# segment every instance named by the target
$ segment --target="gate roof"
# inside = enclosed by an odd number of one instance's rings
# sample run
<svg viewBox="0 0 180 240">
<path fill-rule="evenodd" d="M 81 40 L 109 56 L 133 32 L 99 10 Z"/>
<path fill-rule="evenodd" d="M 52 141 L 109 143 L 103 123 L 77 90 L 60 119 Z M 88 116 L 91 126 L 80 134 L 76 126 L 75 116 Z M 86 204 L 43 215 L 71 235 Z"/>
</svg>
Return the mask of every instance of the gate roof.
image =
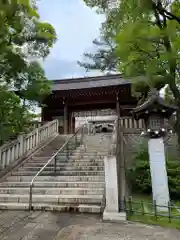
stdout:
<svg viewBox="0 0 180 240">
<path fill-rule="evenodd" d="M 62 91 L 86 89 L 96 88 L 105 87 L 109 87 L 123 85 L 129 85 L 130 83 L 130 81 L 123 79 L 121 74 L 117 74 L 115 75 L 108 75 L 92 77 L 77 78 L 73 79 L 53 80 L 52 89 L 52 91 Z"/>
</svg>

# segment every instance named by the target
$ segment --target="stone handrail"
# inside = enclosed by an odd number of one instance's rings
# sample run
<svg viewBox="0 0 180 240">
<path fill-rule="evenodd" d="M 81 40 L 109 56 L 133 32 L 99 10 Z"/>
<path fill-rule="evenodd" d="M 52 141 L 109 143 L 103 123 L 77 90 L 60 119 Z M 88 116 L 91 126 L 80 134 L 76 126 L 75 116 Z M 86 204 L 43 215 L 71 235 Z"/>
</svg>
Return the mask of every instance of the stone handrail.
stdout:
<svg viewBox="0 0 180 240">
<path fill-rule="evenodd" d="M 15 140 L 9 143 L 5 144 L 0 147 L 0 169 L 2 170 L 6 168 L 6 167 L 14 162 L 24 156 L 37 147 L 42 143 L 46 141 L 51 137 L 57 133 L 58 133 L 58 120 L 54 120 L 54 121 L 49 122 L 40 127 L 25 135 L 20 135 L 17 140 Z"/>
</svg>

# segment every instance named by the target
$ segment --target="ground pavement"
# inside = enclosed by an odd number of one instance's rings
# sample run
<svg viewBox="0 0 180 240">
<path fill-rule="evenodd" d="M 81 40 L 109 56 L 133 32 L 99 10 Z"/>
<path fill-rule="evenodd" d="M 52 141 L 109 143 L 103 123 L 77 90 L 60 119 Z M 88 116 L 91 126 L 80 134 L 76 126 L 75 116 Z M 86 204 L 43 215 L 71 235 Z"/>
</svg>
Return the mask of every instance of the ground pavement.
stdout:
<svg viewBox="0 0 180 240">
<path fill-rule="evenodd" d="M 79 214 L 63 213 L 41 212 L 31 212 L 11 211 L 0 211 L 0 239 L 3 240 L 7 239 L 8 240 L 170 240 L 168 239 L 176 240 L 180 240 L 180 231 L 176 230 L 168 229 L 164 229 L 160 227 L 141 225 L 142 224 L 123 223 L 119 224 L 115 223 L 106 223 L 102 222 L 100 218 L 96 216 Z"/>
</svg>

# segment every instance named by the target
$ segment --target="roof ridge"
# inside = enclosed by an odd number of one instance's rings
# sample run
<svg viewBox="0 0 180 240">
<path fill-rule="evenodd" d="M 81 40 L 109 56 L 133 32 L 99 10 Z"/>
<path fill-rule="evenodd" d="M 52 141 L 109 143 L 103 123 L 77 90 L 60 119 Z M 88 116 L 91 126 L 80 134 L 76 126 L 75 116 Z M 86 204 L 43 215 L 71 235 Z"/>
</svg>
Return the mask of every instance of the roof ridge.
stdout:
<svg viewBox="0 0 180 240">
<path fill-rule="evenodd" d="M 65 84 L 69 82 L 78 82 L 93 81 L 104 80 L 108 80 L 112 78 L 121 78 L 124 76 L 121 74 L 113 74 L 109 75 L 95 76 L 90 77 L 86 77 L 74 78 L 63 79 L 53 80 L 49 80 L 53 82 L 53 84 L 57 84 L 61 83 L 61 84 L 65 83 Z"/>
</svg>

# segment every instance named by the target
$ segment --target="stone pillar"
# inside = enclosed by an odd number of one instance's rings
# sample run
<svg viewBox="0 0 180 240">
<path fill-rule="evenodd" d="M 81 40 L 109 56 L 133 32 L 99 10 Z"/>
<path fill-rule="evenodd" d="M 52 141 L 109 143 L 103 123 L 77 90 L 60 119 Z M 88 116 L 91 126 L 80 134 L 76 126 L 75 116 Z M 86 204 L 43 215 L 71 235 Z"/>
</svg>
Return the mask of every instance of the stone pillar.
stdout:
<svg viewBox="0 0 180 240">
<path fill-rule="evenodd" d="M 115 152 L 119 153 L 120 151 L 120 146 L 119 131 L 119 125 L 120 111 L 119 96 L 119 92 L 117 92 L 116 95 L 116 111 L 117 117 L 117 121 L 116 125 L 117 123 L 118 128 L 116 127 L 116 140 L 117 138 L 116 143 L 116 147 L 117 151 Z M 118 194 L 118 198 L 120 202 L 120 183 L 121 185 L 120 180 L 120 159 L 121 161 L 119 154 L 116 154 L 116 158 L 117 170 L 117 178 Z"/>
<path fill-rule="evenodd" d="M 126 178 L 125 174 L 124 157 L 124 152 L 123 139 L 123 135 L 121 127 L 120 118 L 120 108 L 119 97 L 119 93 L 117 93 L 116 96 L 116 103 L 117 121 L 117 129 L 116 127 L 117 135 L 116 151 L 117 171 L 118 188 L 119 206 L 122 211 L 125 208 L 124 203 L 124 199 L 126 195 Z"/>
<path fill-rule="evenodd" d="M 67 102 L 65 99 L 64 104 L 64 133 L 65 135 L 68 134 L 68 113 Z"/>
<path fill-rule="evenodd" d="M 104 161 L 105 173 L 105 181 L 106 207 L 103 214 L 103 220 L 116 221 L 125 221 L 126 219 L 126 213 L 124 212 L 119 212 L 119 205 L 118 200 L 119 202 L 118 193 L 117 173 L 116 157 L 114 156 L 108 156 L 110 157 L 105 157 Z"/>
<path fill-rule="evenodd" d="M 151 174 L 152 188 L 153 198 L 156 202 L 158 212 L 159 211 L 161 211 L 168 212 L 168 202 L 170 201 L 169 194 L 168 182 L 166 166 L 165 155 L 164 145 L 163 138 L 156 138 L 152 139 L 149 139 L 148 144 L 149 158 Z M 158 205 L 161 206 L 165 206 L 163 207 L 158 207 Z"/>
</svg>

